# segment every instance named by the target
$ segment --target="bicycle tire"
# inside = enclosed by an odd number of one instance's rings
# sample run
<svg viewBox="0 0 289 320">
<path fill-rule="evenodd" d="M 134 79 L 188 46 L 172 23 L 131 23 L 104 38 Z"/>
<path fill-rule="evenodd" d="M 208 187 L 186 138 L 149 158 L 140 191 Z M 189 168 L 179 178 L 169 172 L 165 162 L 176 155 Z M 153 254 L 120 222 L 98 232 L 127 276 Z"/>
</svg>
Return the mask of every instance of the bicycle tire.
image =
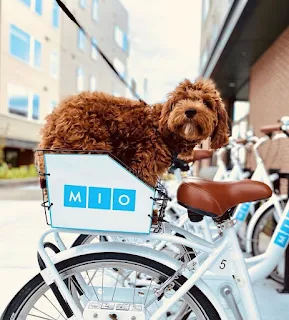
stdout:
<svg viewBox="0 0 289 320">
<path fill-rule="evenodd" d="M 109 261 L 123 263 L 132 263 L 132 265 L 137 265 L 152 271 L 162 276 L 164 282 L 166 278 L 167 278 L 173 275 L 175 271 L 167 266 L 153 260 L 135 255 L 115 252 L 103 252 L 101 253 L 94 253 L 70 258 L 55 265 L 60 274 L 65 272 L 66 273 L 75 268 L 93 263 Z M 17 320 L 26 303 L 33 299 L 33 295 L 42 290 L 43 290 L 43 286 L 47 286 L 39 273 L 25 285 L 20 290 L 11 301 L 1 316 L 1 320 Z M 186 294 L 188 299 L 192 299 L 199 308 L 206 320 L 221 320 L 220 316 L 208 298 L 195 286 Z M 179 287 L 187 280 L 184 276 L 180 276 L 177 280 L 174 280 L 175 285 Z M 186 315 L 180 320 L 187 319 Z"/>
</svg>

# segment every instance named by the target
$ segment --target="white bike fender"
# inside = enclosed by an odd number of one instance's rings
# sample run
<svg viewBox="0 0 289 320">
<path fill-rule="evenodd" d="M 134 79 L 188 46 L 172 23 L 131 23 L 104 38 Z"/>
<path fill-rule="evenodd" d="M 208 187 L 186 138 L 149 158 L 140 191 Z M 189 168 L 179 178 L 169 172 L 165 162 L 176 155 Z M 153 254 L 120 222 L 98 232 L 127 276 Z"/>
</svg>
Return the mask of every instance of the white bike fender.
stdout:
<svg viewBox="0 0 289 320">
<path fill-rule="evenodd" d="M 248 253 L 252 253 L 252 239 L 254 230 L 257 222 L 264 212 L 270 207 L 274 205 L 274 201 L 277 199 L 280 201 L 281 200 L 287 200 L 288 196 L 286 195 L 276 195 L 277 198 L 274 199 L 273 197 L 272 197 L 260 207 L 257 210 L 253 215 L 248 225 L 246 235 L 246 252 Z"/>
<path fill-rule="evenodd" d="M 167 266 L 174 270 L 178 270 L 181 266 L 180 262 L 164 253 L 157 251 L 147 247 L 136 245 L 123 243 L 101 242 L 99 243 L 95 243 L 78 246 L 68 249 L 57 254 L 51 258 L 52 262 L 56 264 L 60 262 L 74 257 L 96 253 L 107 252 L 124 253 L 141 256 L 155 261 Z M 222 320 L 227 320 L 229 319 L 224 309 L 221 304 L 204 281 L 200 279 L 197 281 L 196 286 L 200 289 L 213 305 L 219 314 Z M 190 273 L 188 271 L 184 273 L 184 277 L 189 277 Z"/>
</svg>

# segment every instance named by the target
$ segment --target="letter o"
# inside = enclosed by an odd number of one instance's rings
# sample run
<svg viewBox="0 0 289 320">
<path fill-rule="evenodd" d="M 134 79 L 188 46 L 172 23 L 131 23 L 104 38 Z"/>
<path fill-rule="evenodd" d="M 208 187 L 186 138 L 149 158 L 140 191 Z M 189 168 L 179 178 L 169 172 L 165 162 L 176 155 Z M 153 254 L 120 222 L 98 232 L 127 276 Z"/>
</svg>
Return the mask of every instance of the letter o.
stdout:
<svg viewBox="0 0 289 320">
<path fill-rule="evenodd" d="M 129 204 L 130 203 L 130 199 L 128 195 L 122 194 L 124 195 L 119 196 L 118 201 L 122 206 L 125 206 Z M 125 198 L 125 201 L 121 200 L 124 198 Z"/>
</svg>

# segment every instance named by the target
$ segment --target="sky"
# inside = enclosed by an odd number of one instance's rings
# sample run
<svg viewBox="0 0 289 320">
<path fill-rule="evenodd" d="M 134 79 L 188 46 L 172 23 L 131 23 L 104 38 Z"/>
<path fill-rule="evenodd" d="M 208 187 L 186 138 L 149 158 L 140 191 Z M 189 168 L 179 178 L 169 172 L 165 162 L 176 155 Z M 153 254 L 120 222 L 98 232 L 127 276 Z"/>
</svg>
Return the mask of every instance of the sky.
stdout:
<svg viewBox="0 0 289 320">
<path fill-rule="evenodd" d="M 143 78 L 148 78 L 148 95 L 143 99 L 149 103 L 153 103 L 163 101 L 168 93 L 174 89 L 177 84 L 185 78 L 193 80 L 198 76 L 199 64 L 201 20 L 201 0 L 120 0 L 129 12 L 129 29 L 130 53 L 128 65 L 129 71 L 129 76 L 136 79 L 140 94 L 143 98 L 142 83 Z"/>
</svg>

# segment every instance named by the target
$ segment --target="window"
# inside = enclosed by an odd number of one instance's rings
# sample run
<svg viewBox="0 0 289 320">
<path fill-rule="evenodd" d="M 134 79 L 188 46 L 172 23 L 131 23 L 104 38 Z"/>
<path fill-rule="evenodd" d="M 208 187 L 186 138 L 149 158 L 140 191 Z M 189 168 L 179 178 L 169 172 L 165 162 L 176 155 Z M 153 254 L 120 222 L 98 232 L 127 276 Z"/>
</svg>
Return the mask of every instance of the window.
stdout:
<svg viewBox="0 0 289 320">
<path fill-rule="evenodd" d="M 121 47 L 122 47 L 123 35 L 123 33 L 119 26 L 115 26 L 114 33 L 114 38 L 117 44 Z"/>
<path fill-rule="evenodd" d="M 39 15 L 43 14 L 42 13 L 42 0 L 20 0 L 20 1 L 32 10 Z"/>
<path fill-rule="evenodd" d="M 57 105 L 57 103 L 54 99 L 53 101 L 51 101 L 50 105 L 51 113 Z"/>
<path fill-rule="evenodd" d="M 119 47 L 126 51 L 128 50 L 128 41 L 127 34 L 123 32 L 119 26 L 115 26 L 114 33 L 114 38 Z"/>
<path fill-rule="evenodd" d="M 35 12 L 40 15 L 42 14 L 42 0 L 35 0 Z"/>
<path fill-rule="evenodd" d="M 84 90 L 84 72 L 83 68 L 79 67 L 77 69 L 77 91 L 80 92 Z"/>
<path fill-rule="evenodd" d="M 123 49 L 124 51 L 128 51 L 128 38 L 126 33 L 124 33 L 123 36 Z"/>
<path fill-rule="evenodd" d="M 20 1 L 29 7 L 31 7 L 31 0 L 20 0 Z"/>
<path fill-rule="evenodd" d="M 9 113 L 24 117 L 31 119 L 38 120 L 40 112 L 40 96 L 27 89 L 17 85 L 12 84 L 8 84 L 8 109 Z"/>
<path fill-rule="evenodd" d="M 58 53 L 57 51 L 53 51 L 51 52 L 50 61 L 50 72 L 52 77 L 56 78 L 58 77 L 59 61 Z"/>
<path fill-rule="evenodd" d="M 210 4 L 210 0 L 203 0 L 202 13 L 202 17 L 203 21 L 205 21 L 207 17 L 209 10 Z"/>
<path fill-rule="evenodd" d="M 92 75 L 91 74 L 90 81 L 90 91 L 96 91 L 96 77 Z"/>
<path fill-rule="evenodd" d="M 28 116 L 29 96 L 28 92 L 23 88 L 13 85 L 9 84 L 8 87 L 8 110 L 10 113 L 26 117 Z"/>
<path fill-rule="evenodd" d="M 10 25 L 10 54 L 28 63 L 29 63 L 30 57 L 30 35 L 26 33 L 14 25 Z"/>
<path fill-rule="evenodd" d="M 97 21 L 98 19 L 98 0 L 92 0 L 92 16 L 93 20 Z"/>
<path fill-rule="evenodd" d="M 83 49 L 81 50 L 85 50 L 85 35 L 82 29 L 78 29 L 78 48 Z"/>
<path fill-rule="evenodd" d="M 86 0 L 80 0 L 79 3 L 82 8 L 86 8 L 87 5 Z"/>
<path fill-rule="evenodd" d="M 98 52 L 95 46 L 97 45 L 97 41 L 96 38 L 92 38 L 91 49 L 91 55 L 92 59 L 95 59 L 93 60 L 97 59 Z"/>
<path fill-rule="evenodd" d="M 126 70 L 125 70 L 126 68 L 123 62 L 121 61 L 117 58 L 115 58 L 113 64 L 115 68 L 123 79 L 124 78 L 126 77 Z"/>
<path fill-rule="evenodd" d="M 41 43 L 39 41 L 35 40 L 34 45 L 34 66 L 38 67 L 39 69 L 41 66 Z"/>
<path fill-rule="evenodd" d="M 52 17 L 52 23 L 53 27 L 58 28 L 59 26 L 59 7 L 56 1 L 54 0 L 53 6 Z"/>
<path fill-rule="evenodd" d="M 35 94 L 33 94 L 32 105 L 32 118 L 36 120 L 40 119 L 39 118 L 39 103 L 40 99 L 39 95 Z"/>
<path fill-rule="evenodd" d="M 41 67 L 41 57 L 42 53 L 41 48 L 42 47 L 40 42 L 36 40 L 28 34 L 14 25 L 10 25 L 10 54 L 15 57 L 33 66 L 37 67 Z"/>
</svg>

